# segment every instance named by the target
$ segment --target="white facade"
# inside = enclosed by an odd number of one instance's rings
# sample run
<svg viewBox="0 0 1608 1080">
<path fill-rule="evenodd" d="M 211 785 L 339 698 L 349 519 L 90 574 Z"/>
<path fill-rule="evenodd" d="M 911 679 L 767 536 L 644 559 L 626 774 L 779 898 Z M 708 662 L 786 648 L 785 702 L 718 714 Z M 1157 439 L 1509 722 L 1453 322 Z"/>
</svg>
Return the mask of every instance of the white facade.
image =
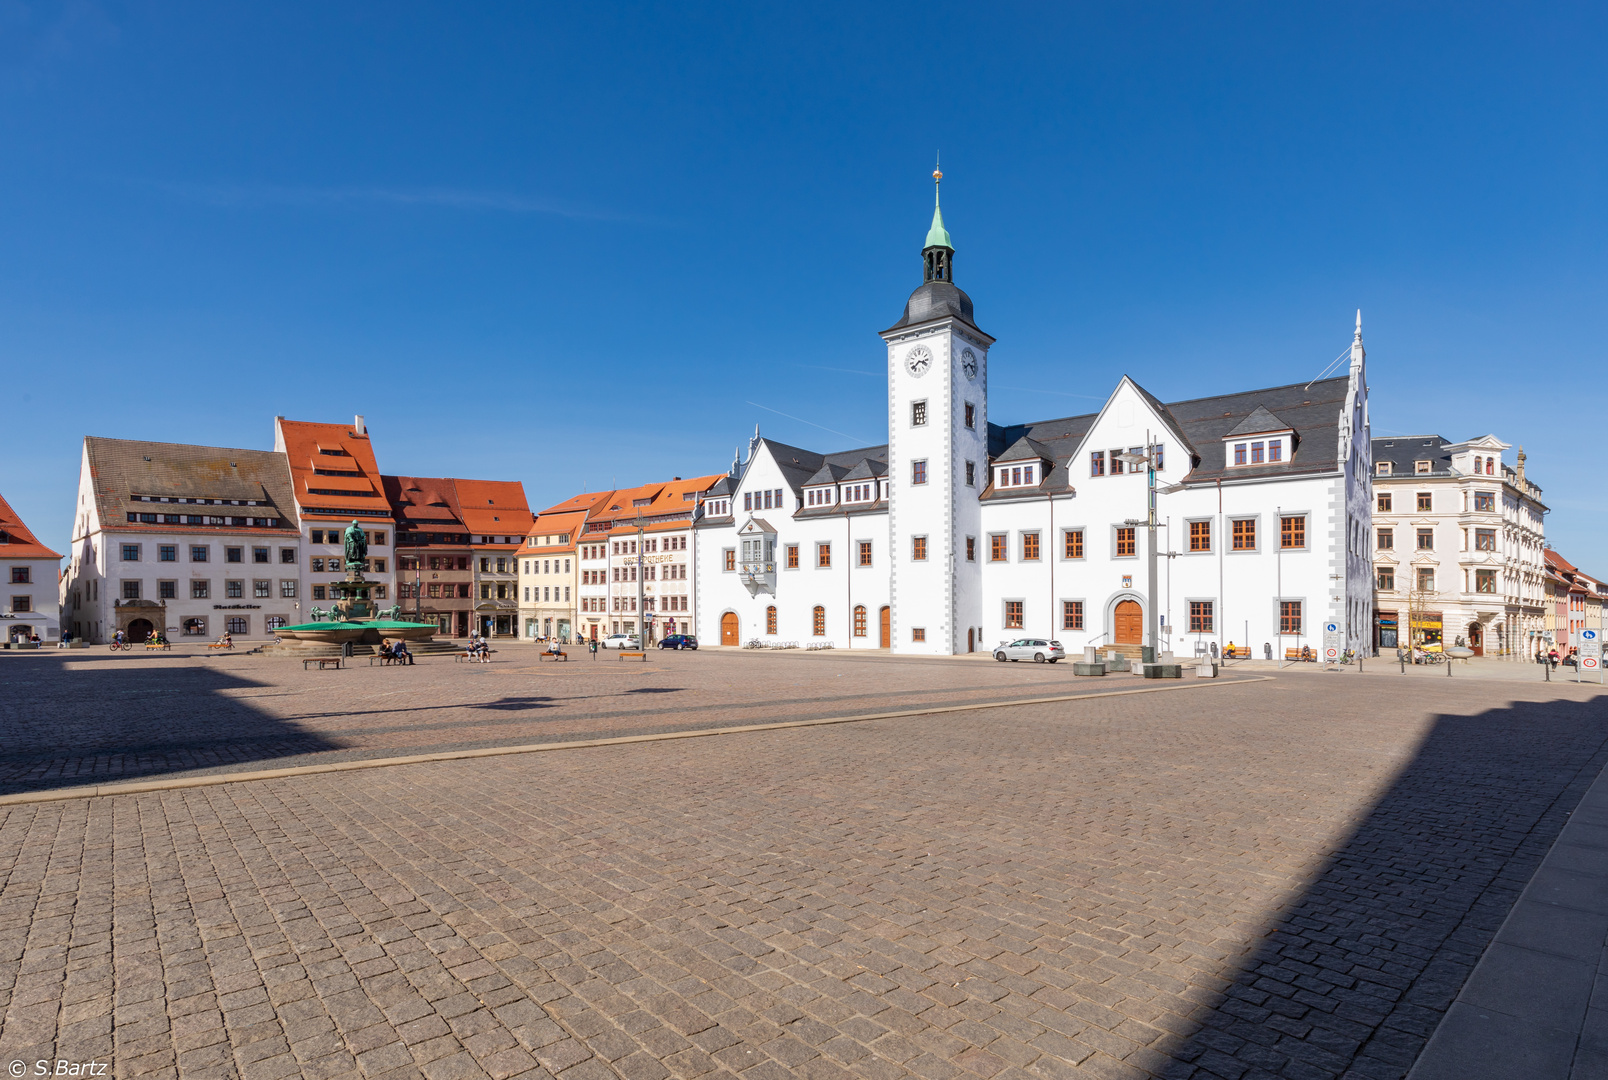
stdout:
<svg viewBox="0 0 1608 1080">
<path fill-rule="evenodd" d="M 1371 465 L 1365 360 L 1359 317 L 1349 369 L 1339 378 L 1165 405 L 1124 377 L 1098 414 L 1009 427 L 990 422 L 987 399 L 991 337 L 975 327 L 969 298 L 953 286 L 948 235 L 937 215 L 924 254 L 926 277 L 897 325 L 887 332 L 889 446 L 822 456 L 757 437 L 728 480 L 731 513 L 703 517 L 696 532 L 700 637 L 708 644 L 787 641 L 943 655 L 982 650 L 1023 635 L 1053 637 L 1069 650 L 1117 644 L 1136 654 L 1149 626 L 1161 651 L 1185 653 L 1234 644 L 1259 656 L 1322 646 L 1324 622 L 1338 623 L 1342 648 L 1365 650 L 1372 639 Z M 1128 459 L 1157 446 L 1154 554 L 1149 540 L 1147 474 Z M 877 488 L 871 504 L 845 505 L 844 492 L 871 481 Z M 860 538 L 870 543 L 869 565 L 860 565 Z M 889 608 L 886 643 L 879 626 L 882 607 Z M 1065 386 L 1087 385 L 1068 371 Z"/>
<path fill-rule="evenodd" d="M 1467 644 L 1480 654 L 1527 660 L 1547 646 L 1544 506 L 1540 488 L 1526 479 L 1522 449 L 1515 469 L 1503 459 L 1511 445 L 1490 435 L 1455 444 L 1436 436 L 1381 437 L 1375 440 L 1375 504 L 1372 541 L 1377 607 L 1383 620 L 1380 647 Z"/>
</svg>

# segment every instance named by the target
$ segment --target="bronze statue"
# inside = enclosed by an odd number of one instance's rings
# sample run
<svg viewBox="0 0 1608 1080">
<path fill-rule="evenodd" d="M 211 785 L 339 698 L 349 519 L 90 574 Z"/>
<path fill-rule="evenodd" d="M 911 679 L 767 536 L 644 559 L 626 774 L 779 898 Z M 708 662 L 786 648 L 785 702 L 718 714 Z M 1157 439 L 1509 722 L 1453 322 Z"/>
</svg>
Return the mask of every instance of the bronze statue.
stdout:
<svg viewBox="0 0 1608 1080">
<path fill-rule="evenodd" d="M 345 568 L 349 570 L 363 570 L 366 566 L 366 556 L 368 545 L 365 534 L 358 521 L 354 520 L 343 534 L 345 557 Z"/>
</svg>

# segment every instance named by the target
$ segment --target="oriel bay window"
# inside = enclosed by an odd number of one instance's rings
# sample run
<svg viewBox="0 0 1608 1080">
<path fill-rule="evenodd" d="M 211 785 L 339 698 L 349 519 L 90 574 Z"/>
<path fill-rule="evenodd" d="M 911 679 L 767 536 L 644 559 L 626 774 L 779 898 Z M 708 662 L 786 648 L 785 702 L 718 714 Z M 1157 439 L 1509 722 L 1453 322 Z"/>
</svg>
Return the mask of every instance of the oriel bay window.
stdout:
<svg viewBox="0 0 1608 1080">
<path fill-rule="evenodd" d="M 1495 497 L 1493 493 L 1485 492 L 1476 492 L 1474 498 L 1475 510 L 1482 512 L 1491 512 L 1495 510 Z"/>
<path fill-rule="evenodd" d="M 1476 569 L 1475 574 L 1476 593 L 1494 594 L 1496 590 L 1496 571 L 1487 569 Z"/>
<path fill-rule="evenodd" d="M 1475 529 L 1475 549 L 1481 551 L 1496 551 L 1495 529 Z"/>
</svg>

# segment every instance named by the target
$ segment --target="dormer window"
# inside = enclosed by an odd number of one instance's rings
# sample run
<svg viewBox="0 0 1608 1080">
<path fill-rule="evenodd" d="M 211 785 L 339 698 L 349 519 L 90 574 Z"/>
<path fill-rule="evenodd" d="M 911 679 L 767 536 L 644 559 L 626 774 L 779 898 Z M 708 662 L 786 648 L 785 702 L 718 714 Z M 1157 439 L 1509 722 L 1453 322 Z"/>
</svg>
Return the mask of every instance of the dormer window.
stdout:
<svg viewBox="0 0 1608 1080">
<path fill-rule="evenodd" d="M 1432 472 L 1433 462 L 1426 460 L 1419 460 L 1414 462 L 1415 474 L 1429 474 Z"/>
<path fill-rule="evenodd" d="M 1387 476 L 1392 474 L 1392 462 L 1388 461 L 1380 461 L 1376 463 L 1376 475 Z"/>
<path fill-rule="evenodd" d="M 833 501 L 832 488 L 815 488 L 809 490 L 806 495 L 807 506 L 821 506 L 830 505 Z"/>
<path fill-rule="evenodd" d="M 1027 486 L 1036 486 L 1039 481 L 1039 466 L 1032 464 L 1024 465 L 1002 466 L 997 469 L 996 488 Z"/>
<path fill-rule="evenodd" d="M 1250 467 L 1283 463 L 1287 458 L 1287 450 L 1291 436 L 1286 434 L 1233 441 L 1230 445 L 1229 459 L 1231 467 Z"/>
</svg>

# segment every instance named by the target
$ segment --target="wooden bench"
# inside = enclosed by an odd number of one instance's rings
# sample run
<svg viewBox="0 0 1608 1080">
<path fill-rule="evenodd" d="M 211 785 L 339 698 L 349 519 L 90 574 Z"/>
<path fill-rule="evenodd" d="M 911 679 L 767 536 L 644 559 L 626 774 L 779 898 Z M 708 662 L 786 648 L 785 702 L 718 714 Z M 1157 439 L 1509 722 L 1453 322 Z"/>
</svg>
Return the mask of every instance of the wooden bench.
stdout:
<svg viewBox="0 0 1608 1080">
<path fill-rule="evenodd" d="M 1307 647 L 1307 656 L 1302 656 L 1302 648 L 1296 647 L 1286 647 L 1284 659 L 1288 662 L 1311 661 L 1316 663 L 1317 657 L 1317 652 Z"/>
<path fill-rule="evenodd" d="M 544 650 L 538 653 L 538 660 L 568 661 L 568 657 L 567 653 L 563 651 L 553 652 Z"/>
<path fill-rule="evenodd" d="M 464 662 L 468 661 L 473 662 L 485 663 L 489 662 L 490 655 L 494 654 L 499 650 L 488 650 L 484 657 L 478 655 L 474 655 L 466 651 L 459 652 L 454 655 L 454 662 Z"/>
<path fill-rule="evenodd" d="M 377 662 L 384 666 L 391 666 L 395 665 L 406 666 L 412 662 L 408 656 L 400 657 L 388 656 L 377 653 L 368 657 L 368 665 L 372 667 Z"/>
<path fill-rule="evenodd" d="M 310 665 L 316 664 L 320 670 L 332 667 L 339 670 L 343 665 L 343 658 L 339 657 L 318 657 L 303 659 L 304 670 L 308 670 Z"/>
<path fill-rule="evenodd" d="M 622 660 L 627 657 L 641 658 L 645 663 L 649 654 L 644 650 L 621 650 L 617 652 L 618 659 Z"/>
</svg>

